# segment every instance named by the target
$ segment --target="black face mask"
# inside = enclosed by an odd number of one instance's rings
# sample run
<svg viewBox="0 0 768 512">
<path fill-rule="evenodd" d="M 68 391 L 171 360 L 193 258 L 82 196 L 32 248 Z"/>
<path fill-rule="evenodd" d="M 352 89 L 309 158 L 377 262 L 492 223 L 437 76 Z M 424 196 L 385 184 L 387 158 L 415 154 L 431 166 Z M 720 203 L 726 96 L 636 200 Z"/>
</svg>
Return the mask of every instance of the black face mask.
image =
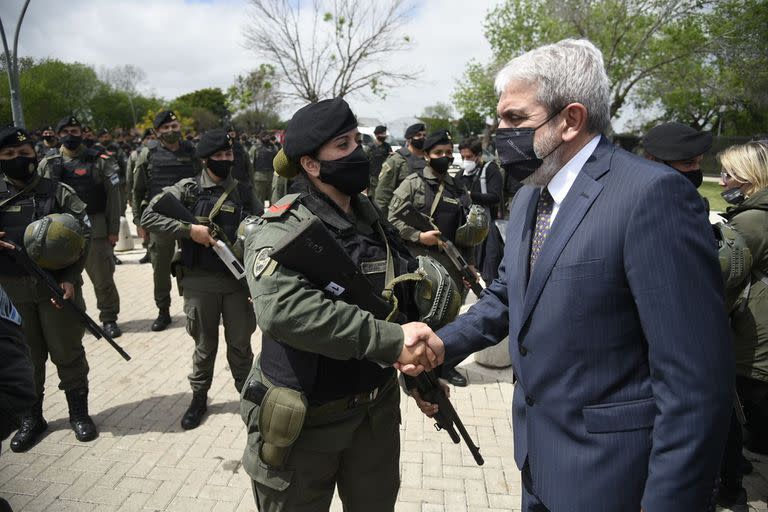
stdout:
<svg viewBox="0 0 768 512">
<path fill-rule="evenodd" d="M 424 138 L 421 138 L 417 139 L 411 139 L 410 143 L 415 149 L 422 150 L 424 146 L 425 139 Z"/>
<path fill-rule="evenodd" d="M 691 182 L 695 188 L 699 188 L 703 181 L 703 174 L 701 170 L 686 172 L 681 172 L 681 174 Z"/>
<path fill-rule="evenodd" d="M 68 134 L 61 137 L 62 144 L 67 150 L 73 151 L 77 149 L 83 142 L 82 136 L 77 136 Z"/>
<path fill-rule="evenodd" d="M 535 128 L 499 128 L 496 132 L 496 147 L 502 166 L 508 175 L 519 181 L 523 180 L 533 174 L 542 164 L 547 155 L 540 159 L 536 154 L 534 147 L 534 136 L 536 131 L 560 113 L 563 109 L 560 109 Z"/>
<path fill-rule="evenodd" d="M 50 136 L 45 136 L 44 135 L 43 140 L 50 145 L 54 143 L 55 141 L 55 136 L 49 135 Z"/>
<path fill-rule="evenodd" d="M 173 145 L 181 141 L 181 131 L 170 131 L 159 134 L 160 140 L 165 144 L 169 145 Z M 189 135 L 187 141 L 192 137 Z"/>
<path fill-rule="evenodd" d="M 432 170 L 441 175 L 445 174 L 454 160 L 452 156 L 445 156 L 438 158 L 431 158 L 429 161 L 429 165 Z"/>
<path fill-rule="evenodd" d="M 207 159 L 207 167 L 212 173 L 218 177 L 223 179 L 229 176 L 231 169 L 233 165 L 233 161 L 229 160 L 219 160 Z"/>
<path fill-rule="evenodd" d="M 726 190 L 721 193 L 721 197 L 730 204 L 734 205 L 738 205 L 742 203 L 746 198 L 742 190 L 738 186 L 730 189 Z"/>
<path fill-rule="evenodd" d="M 376 137 L 379 142 L 385 142 L 387 138 L 386 136 L 378 136 Z"/>
<path fill-rule="evenodd" d="M 95 139 L 83 139 L 83 143 L 86 147 L 91 148 L 95 143 L 96 142 Z"/>
<path fill-rule="evenodd" d="M 353 196 L 363 191 L 368 187 L 370 174 L 369 170 L 370 164 L 368 157 L 362 147 L 358 146 L 352 153 L 340 159 L 329 161 L 320 160 L 320 180 L 324 183 L 331 185 L 346 195 Z"/>
<path fill-rule="evenodd" d="M 28 181 L 33 176 L 37 161 L 35 157 L 19 156 L 9 160 L 0 160 L 0 171 L 8 177 L 15 180 L 24 181 Z"/>
</svg>

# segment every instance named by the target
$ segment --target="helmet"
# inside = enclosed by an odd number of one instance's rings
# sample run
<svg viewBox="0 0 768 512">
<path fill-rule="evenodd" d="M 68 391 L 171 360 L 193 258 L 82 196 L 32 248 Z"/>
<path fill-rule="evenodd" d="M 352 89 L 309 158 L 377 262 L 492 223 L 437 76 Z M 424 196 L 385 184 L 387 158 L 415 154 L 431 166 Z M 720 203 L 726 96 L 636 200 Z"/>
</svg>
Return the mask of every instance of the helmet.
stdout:
<svg viewBox="0 0 768 512">
<path fill-rule="evenodd" d="M 456 244 L 465 247 L 474 247 L 479 245 L 484 241 L 488 234 L 490 221 L 490 216 L 488 210 L 484 207 L 474 203 L 470 208 L 466 222 L 456 230 Z"/>
<path fill-rule="evenodd" d="M 747 284 L 750 278 L 750 269 L 752 265 L 752 255 L 743 238 L 732 226 L 726 223 L 718 223 L 712 226 L 718 242 L 718 254 L 725 290 L 725 301 L 726 309 L 729 313 L 741 300 L 740 297 L 742 290 Z"/>
<path fill-rule="evenodd" d="M 44 269 L 53 270 L 60 270 L 73 264 L 82 256 L 86 243 L 81 223 L 70 214 L 50 214 L 29 224 L 24 233 L 24 246 L 31 259 Z"/>
<path fill-rule="evenodd" d="M 458 288 L 446 269 L 436 260 L 428 256 L 417 256 L 418 268 L 414 274 L 417 276 L 414 288 L 414 297 L 421 321 L 427 324 L 433 329 L 438 329 L 453 320 L 458 314 L 462 301 Z"/>
<path fill-rule="evenodd" d="M 244 257 L 245 242 L 250 233 L 254 232 L 260 218 L 259 216 L 249 216 L 242 220 L 238 227 L 236 234 L 236 238 L 232 244 L 232 251 L 238 259 L 242 261 Z"/>
</svg>

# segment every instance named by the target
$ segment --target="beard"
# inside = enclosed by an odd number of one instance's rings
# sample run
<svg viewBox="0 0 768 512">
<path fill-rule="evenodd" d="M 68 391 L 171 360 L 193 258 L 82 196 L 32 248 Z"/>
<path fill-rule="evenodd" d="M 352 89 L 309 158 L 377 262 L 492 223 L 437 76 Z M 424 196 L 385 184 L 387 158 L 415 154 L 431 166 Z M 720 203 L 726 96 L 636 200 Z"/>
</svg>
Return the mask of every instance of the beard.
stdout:
<svg viewBox="0 0 768 512">
<path fill-rule="evenodd" d="M 531 175 L 522 181 L 523 184 L 541 187 L 546 186 L 563 166 L 562 158 L 565 148 L 562 143 L 562 138 L 555 132 L 549 129 L 538 144 L 534 139 L 534 151 L 538 158 L 542 159 L 542 165 Z M 541 155 L 547 155 L 542 157 Z"/>
</svg>

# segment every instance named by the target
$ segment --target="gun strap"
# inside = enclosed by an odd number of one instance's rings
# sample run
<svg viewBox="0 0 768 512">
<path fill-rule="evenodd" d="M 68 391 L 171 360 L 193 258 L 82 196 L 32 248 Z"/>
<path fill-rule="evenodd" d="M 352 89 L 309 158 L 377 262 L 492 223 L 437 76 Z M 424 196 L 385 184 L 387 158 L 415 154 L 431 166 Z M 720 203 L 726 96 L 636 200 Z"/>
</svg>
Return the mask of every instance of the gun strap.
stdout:
<svg viewBox="0 0 768 512">
<path fill-rule="evenodd" d="M 208 216 L 207 219 L 210 223 L 217 216 L 221 208 L 228 197 L 238 184 L 237 180 L 233 178 L 231 182 L 219 198 L 215 203 Z"/>
<path fill-rule="evenodd" d="M 36 173 L 32 180 L 23 188 L 21 190 L 2 201 L 0 201 L 0 209 L 11 202 L 18 197 L 28 192 L 36 187 L 40 180 L 40 175 Z"/>
<path fill-rule="evenodd" d="M 430 208 L 430 213 L 429 215 L 431 221 L 442 197 L 445 185 L 444 182 L 441 182 L 437 192 Z M 425 184 L 426 186 L 426 181 Z"/>
<path fill-rule="evenodd" d="M 396 280 L 394 268 L 394 262 L 390 245 L 385 232 L 379 221 L 378 220 L 375 224 L 378 231 L 385 245 L 387 254 L 386 259 L 385 282 L 386 283 L 385 288 L 382 292 L 382 295 L 388 303 L 392 304 L 393 308 L 386 318 L 389 322 L 396 314 L 398 310 L 398 301 L 396 297 L 392 292 Z"/>
</svg>

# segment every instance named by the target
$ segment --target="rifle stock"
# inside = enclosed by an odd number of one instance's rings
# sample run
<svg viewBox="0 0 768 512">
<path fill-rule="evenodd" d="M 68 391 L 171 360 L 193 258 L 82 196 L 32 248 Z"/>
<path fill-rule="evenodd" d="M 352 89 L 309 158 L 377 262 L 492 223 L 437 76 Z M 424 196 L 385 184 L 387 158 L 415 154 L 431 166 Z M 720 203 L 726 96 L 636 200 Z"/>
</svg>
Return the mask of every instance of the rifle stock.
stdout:
<svg viewBox="0 0 768 512">
<path fill-rule="evenodd" d="M 84 324 L 87 330 L 98 339 L 103 339 L 109 343 L 127 362 L 132 358 L 84 311 L 71 301 L 64 299 L 64 293 L 59 285 L 48 272 L 43 269 L 33 261 L 25 251 L 18 244 L 8 241 L 14 248 L 12 251 L 13 256 L 18 263 L 22 265 L 29 274 L 35 277 L 48 288 L 57 304 L 68 307 L 77 314 L 77 315 Z"/>
</svg>

